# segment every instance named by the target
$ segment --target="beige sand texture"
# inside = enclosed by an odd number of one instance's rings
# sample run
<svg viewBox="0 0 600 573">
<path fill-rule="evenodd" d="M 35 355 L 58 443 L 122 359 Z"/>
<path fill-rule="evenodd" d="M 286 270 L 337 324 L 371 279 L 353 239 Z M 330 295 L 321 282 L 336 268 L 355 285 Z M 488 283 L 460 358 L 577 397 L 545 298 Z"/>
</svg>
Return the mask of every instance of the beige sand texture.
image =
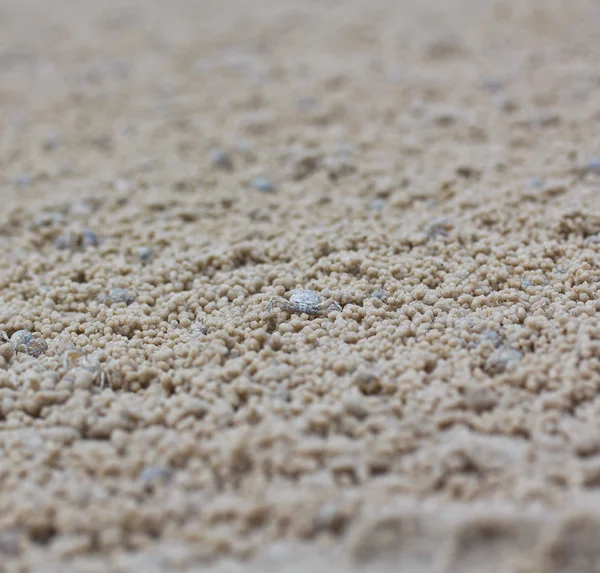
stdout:
<svg viewBox="0 0 600 573">
<path fill-rule="evenodd" d="M 600 572 L 600 67 L 600 2 L 593 0 L 1 0 L 0 9 L 0 328 L 9 340 L 0 345 L 0 572 L 269 572 Z M 310 289 L 341 305 L 314 315 L 286 311 L 285 302 L 297 288 Z"/>
</svg>

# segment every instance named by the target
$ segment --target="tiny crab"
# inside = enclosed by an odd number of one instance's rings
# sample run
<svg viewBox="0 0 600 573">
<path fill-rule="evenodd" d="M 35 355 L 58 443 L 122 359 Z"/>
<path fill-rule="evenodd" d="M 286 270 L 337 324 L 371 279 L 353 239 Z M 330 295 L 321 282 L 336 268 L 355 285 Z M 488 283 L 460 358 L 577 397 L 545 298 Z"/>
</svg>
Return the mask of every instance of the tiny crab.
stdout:
<svg viewBox="0 0 600 573">
<path fill-rule="evenodd" d="M 300 289 L 292 292 L 289 300 L 279 297 L 274 297 L 269 301 L 268 310 L 272 310 L 275 306 L 287 312 L 304 313 L 311 315 L 316 315 L 325 314 L 333 310 L 342 311 L 341 306 L 335 301 L 331 299 L 324 300 L 323 297 L 314 291 L 305 289 Z"/>
<path fill-rule="evenodd" d="M 95 357 L 86 354 L 81 349 L 73 348 L 69 348 L 62 354 L 62 364 L 65 371 L 63 379 L 71 382 L 75 382 L 77 376 L 84 372 L 91 374 L 93 382 L 98 385 L 103 389 L 107 384 L 110 388 L 111 382 L 111 376 L 101 368 L 100 362 Z"/>
</svg>

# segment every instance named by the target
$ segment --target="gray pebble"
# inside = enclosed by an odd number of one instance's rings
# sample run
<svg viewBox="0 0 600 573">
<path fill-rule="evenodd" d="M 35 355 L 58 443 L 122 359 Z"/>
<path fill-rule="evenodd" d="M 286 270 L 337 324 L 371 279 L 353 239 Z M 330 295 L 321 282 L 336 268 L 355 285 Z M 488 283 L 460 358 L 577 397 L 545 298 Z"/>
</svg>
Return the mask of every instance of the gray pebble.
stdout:
<svg viewBox="0 0 600 573">
<path fill-rule="evenodd" d="M 145 263 L 151 260 L 153 256 L 153 251 L 149 247 L 143 246 L 138 249 L 137 254 L 140 260 Z"/>
<path fill-rule="evenodd" d="M 388 291 L 382 288 L 377 288 L 371 295 L 371 297 L 376 298 L 384 302 L 386 301 L 389 295 Z"/>
<path fill-rule="evenodd" d="M 526 180 L 526 182 L 527 186 L 533 188 L 539 189 L 543 187 L 544 183 L 542 180 L 536 177 L 531 177 Z"/>
<path fill-rule="evenodd" d="M 151 489 L 158 483 L 166 484 L 171 480 L 172 474 L 170 470 L 159 466 L 150 465 L 145 467 L 140 473 L 139 477 L 143 484 L 144 488 Z"/>
<path fill-rule="evenodd" d="M 201 323 L 202 322 L 198 322 L 193 324 L 190 328 L 190 332 L 195 335 L 205 335 L 208 333 L 208 329 L 205 324 Z"/>
<path fill-rule="evenodd" d="M 255 177 L 251 182 L 251 186 L 255 189 L 263 193 L 267 193 L 275 191 L 275 187 L 273 183 L 268 179 L 264 177 Z"/>
<path fill-rule="evenodd" d="M 31 185 L 33 181 L 31 177 L 27 175 L 21 175 L 16 178 L 14 182 L 17 187 L 22 188 L 31 186 Z"/>
<path fill-rule="evenodd" d="M 596 171 L 600 172 L 600 157 L 595 157 L 589 160 L 587 165 L 588 169 L 592 171 Z"/>
<path fill-rule="evenodd" d="M 17 350 L 17 347 L 23 347 L 30 343 L 34 338 L 32 334 L 28 330 L 24 329 L 15 332 L 10 339 L 11 346 L 13 346 L 13 349 Z"/>
<path fill-rule="evenodd" d="M 88 229 L 85 229 L 82 234 L 81 243 L 84 248 L 98 246 L 100 242 L 98 238 L 94 232 Z"/>
<path fill-rule="evenodd" d="M 378 211 L 384 209 L 387 203 L 384 199 L 373 199 L 370 203 L 370 209 Z"/>
<path fill-rule="evenodd" d="M 137 296 L 135 292 L 127 289 L 119 288 L 115 288 L 110 291 L 108 295 L 102 295 L 99 299 L 100 302 L 109 305 L 115 304 L 124 303 L 128 305 L 132 304 L 135 300 Z"/>
<path fill-rule="evenodd" d="M 29 354 L 30 356 L 37 357 L 44 353 L 47 349 L 46 343 L 41 339 L 36 339 L 31 332 L 25 329 L 15 332 L 10 339 L 10 344 L 15 352 L 19 352 Z"/>
<path fill-rule="evenodd" d="M 211 153 L 211 162 L 214 167 L 224 170 L 228 170 L 228 171 L 233 169 L 233 163 L 230 156 L 226 152 L 222 150 L 213 150 Z"/>
</svg>

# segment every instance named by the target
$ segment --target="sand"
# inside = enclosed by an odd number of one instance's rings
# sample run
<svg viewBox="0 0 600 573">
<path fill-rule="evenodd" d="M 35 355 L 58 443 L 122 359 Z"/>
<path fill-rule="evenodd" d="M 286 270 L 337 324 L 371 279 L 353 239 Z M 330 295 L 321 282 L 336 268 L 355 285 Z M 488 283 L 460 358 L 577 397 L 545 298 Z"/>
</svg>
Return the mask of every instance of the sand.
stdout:
<svg viewBox="0 0 600 573">
<path fill-rule="evenodd" d="M 600 268 L 600 3 L 596 0 L 202 0 L 140 1 L 3 0 L 0 5 L 0 327 L 6 334 L 0 345 L 0 572 L 353 572 L 600 572 Z M 290 299 L 295 289 L 310 289 L 329 303 L 294 312 Z"/>
</svg>

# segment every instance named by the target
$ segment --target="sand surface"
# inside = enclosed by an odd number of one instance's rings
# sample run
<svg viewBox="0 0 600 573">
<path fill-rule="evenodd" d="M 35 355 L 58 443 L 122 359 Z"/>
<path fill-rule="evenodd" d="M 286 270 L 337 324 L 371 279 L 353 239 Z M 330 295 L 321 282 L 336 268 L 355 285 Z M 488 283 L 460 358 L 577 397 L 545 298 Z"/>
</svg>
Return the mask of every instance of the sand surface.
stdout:
<svg viewBox="0 0 600 573">
<path fill-rule="evenodd" d="M 51 0 L 0 0 L 0 327 L 10 341 L 0 341 L 0 572 L 354 572 L 600 572 L 600 71 L 600 2 L 596 0 Z M 329 301 L 317 315 L 288 311 L 293 290 L 310 289 Z"/>
</svg>

